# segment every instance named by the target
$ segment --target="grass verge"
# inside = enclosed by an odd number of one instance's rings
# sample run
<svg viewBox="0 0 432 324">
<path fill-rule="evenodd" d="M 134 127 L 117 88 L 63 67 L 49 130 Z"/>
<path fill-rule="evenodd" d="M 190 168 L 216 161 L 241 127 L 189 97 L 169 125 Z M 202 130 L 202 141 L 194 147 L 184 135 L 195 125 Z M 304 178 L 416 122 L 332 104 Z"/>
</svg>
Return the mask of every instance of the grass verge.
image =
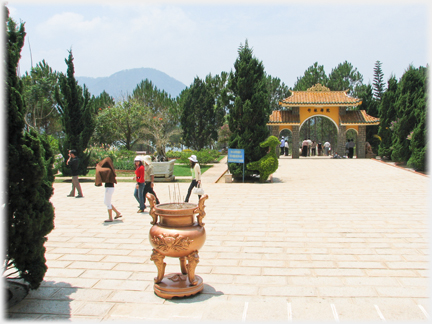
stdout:
<svg viewBox="0 0 432 324">
<path fill-rule="evenodd" d="M 176 164 L 175 163 L 173 172 L 175 177 L 191 176 L 190 167 L 186 165 Z M 135 176 L 135 172 L 131 170 L 116 170 L 117 177 L 130 177 L 130 179 L 117 179 L 118 182 L 136 182 L 132 178 Z M 56 175 L 55 182 L 70 182 L 70 176 L 64 177 L 60 174 L 61 175 Z M 95 169 L 90 169 L 86 176 L 87 177 L 95 177 Z M 205 165 L 201 167 L 201 172 L 203 173 L 212 167 L 212 165 Z M 179 179 L 175 181 L 182 182 L 189 182 L 191 179 L 183 181 Z M 80 179 L 81 182 L 87 179 Z"/>
</svg>

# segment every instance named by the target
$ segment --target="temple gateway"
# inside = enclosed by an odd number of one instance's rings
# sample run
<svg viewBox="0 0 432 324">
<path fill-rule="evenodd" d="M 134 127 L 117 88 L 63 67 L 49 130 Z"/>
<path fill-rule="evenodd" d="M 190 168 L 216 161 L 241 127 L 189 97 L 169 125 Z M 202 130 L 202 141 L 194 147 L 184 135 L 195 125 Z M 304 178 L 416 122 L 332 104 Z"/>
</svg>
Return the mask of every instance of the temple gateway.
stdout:
<svg viewBox="0 0 432 324">
<path fill-rule="evenodd" d="M 354 107 L 358 106 L 362 103 L 361 99 L 351 97 L 346 94 L 350 90 L 340 91 L 332 91 L 328 88 L 317 84 L 306 91 L 293 91 L 291 96 L 279 102 L 280 106 L 287 108 L 286 110 L 273 111 L 267 124 L 270 128 L 270 134 L 280 138 L 280 132 L 287 128 L 292 134 L 292 158 L 299 158 L 299 149 L 301 144 L 300 133 L 301 128 L 308 119 L 319 116 L 328 118 L 333 122 L 337 130 L 337 148 L 332 147 L 332 152 L 336 151 L 341 155 L 345 154 L 346 132 L 351 129 L 355 130 L 357 134 L 356 149 L 356 154 L 357 158 L 365 158 L 366 130 L 366 126 L 379 125 L 379 118 L 373 117 L 369 115 L 363 110 L 347 110 L 347 107 Z"/>
</svg>

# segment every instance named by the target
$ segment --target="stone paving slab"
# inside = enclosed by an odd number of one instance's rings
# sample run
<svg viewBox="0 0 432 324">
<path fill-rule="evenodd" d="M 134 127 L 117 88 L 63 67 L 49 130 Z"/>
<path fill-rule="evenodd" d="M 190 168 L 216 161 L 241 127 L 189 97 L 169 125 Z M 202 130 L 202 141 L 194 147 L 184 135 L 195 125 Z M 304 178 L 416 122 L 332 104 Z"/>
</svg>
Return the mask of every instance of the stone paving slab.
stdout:
<svg viewBox="0 0 432 324">
<path fill-rule="evenodd" d="M 117 183 L 112 202 L 124 214 L 122 219 L 106 224 L 107 213 L 103 201 L 104 189 L 87 182 L 81 183 L 85 199 L 67 198 L 71 183 L 55 183 L 52 201 L 55 207 L 55 229 L 48 236 L 46 257 L 48 268 L 44 281 L 38 290 L 30 292 L 25 299 L 7 311 L 7 318 L 26 320 L 146 321 L 172 320 L 179 321 L 316 321 L 355 320 L 359 321 L 428 320 L 431 311 L 429 297 L 428 177 L 367 159 L 289 158 L 281 157 L 278 171 L 274 174 L 272 183 L 215 183 L 227 167 L 223 162 L 203 174 L 203 183 L 207 195 L 205 225 L 208 239 L 200 251 L 200 262 L 195 272 L 204 279 L 204 291 L 198 295 L 180 299 L 164 300 L 153 293 L 153 279 L 157 273 L 155 265 L 150 261 L 151 249 L 148 239 L 151 218 L 147 213 L 137 214 L 137 203 L 133 195 L 134 183 Z M 169 202 L 168 188 L 173 191 L 173 183 L 155 183 L 155 190 L 161 202 Z M 167 265 L 166 273 L 179 272 L 179 261 L 173 258 L 164 258 Z M 182 195 L 186 193 L 189 183 L 177 183 Z M 191 202 L 199 200 L 193 195 Z"/>
</svg>

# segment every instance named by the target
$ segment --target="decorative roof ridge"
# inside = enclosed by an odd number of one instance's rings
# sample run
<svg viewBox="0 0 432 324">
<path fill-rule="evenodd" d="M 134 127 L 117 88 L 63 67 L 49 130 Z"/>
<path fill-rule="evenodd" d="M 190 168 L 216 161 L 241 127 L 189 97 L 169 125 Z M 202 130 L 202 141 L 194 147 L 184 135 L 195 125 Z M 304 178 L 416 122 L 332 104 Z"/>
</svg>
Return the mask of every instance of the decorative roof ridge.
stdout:
<svg viewBox="0 0 432 324">
<path fill-rule="evenodd" d="M 331 91 L 330 89 L 324 86 L 319 83 L 316 84 L 305 91 L 311 92 L 326 91 L 324 92 Z"/>
</svg>

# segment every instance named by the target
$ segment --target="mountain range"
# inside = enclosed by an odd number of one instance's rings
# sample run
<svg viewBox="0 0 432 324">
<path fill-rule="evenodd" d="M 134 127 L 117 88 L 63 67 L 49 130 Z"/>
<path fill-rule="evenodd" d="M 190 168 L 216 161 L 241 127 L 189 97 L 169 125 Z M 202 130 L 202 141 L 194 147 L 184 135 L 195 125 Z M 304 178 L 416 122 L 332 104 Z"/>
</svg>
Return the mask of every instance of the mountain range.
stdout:
<svg viewBox="0 0 432 324">
<path fill-rule="evenodd" d="M 114 97 L 116 101 L 122 99 L 124 96 L 132 94 L 133 91 L 141 81 L 147 79 L 153 83 L 159 90 L 163 90 L 174 98 L 178 96 L 186 87 L 183 83 L 158 70 L 151 68 L 136 68 L 119 71 L 107 77 L 99 77 L 95 78 L 91 77 L 75 77 L 79 85 L 83 86 L 85 84 L 91 94 L 95 96 L 99 96 L 105 90 L 110 96 Z"/>
</svg>

